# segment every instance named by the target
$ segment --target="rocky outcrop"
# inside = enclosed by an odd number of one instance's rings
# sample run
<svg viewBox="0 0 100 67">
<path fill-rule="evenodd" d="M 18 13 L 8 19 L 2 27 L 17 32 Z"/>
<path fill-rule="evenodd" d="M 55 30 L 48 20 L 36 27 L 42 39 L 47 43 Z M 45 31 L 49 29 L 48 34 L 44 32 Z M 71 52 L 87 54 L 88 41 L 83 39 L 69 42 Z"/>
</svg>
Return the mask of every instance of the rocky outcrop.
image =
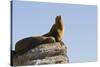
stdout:
<svg viewBox="0 0 100 67">
<path fill-rule="evenodd" d="M 64 63 L 68 63 L 69 61 L 68 57 L 67 56 L 67 49 L 64 43 L 60 42 L 55 42 L 53 43 L 49 43 L 41 44 L 38 46 L 36 46 L 36 47 L 29 50 L 23 54 L 19 55 L 15 54 L 12 56 L 12 62 L 13 66 L 17 66 L 30 65 L 36 65 L 51 64 L 55 64 Z"/>
</svg>

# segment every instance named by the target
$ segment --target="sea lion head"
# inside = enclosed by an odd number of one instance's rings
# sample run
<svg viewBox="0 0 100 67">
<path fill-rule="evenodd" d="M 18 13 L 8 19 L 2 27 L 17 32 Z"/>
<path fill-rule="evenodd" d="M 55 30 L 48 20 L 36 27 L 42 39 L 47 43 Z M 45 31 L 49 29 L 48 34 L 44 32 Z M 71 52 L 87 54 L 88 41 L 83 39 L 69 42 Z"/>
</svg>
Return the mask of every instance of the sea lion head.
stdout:
<svg viewBox="0 0 100 67">
<path fill-rule="evenodd" d="M 55 21 L 55 23 L 61 23 L 62 19 L 60 14 L 59 16 L 56 16 Z"/>
</svg>

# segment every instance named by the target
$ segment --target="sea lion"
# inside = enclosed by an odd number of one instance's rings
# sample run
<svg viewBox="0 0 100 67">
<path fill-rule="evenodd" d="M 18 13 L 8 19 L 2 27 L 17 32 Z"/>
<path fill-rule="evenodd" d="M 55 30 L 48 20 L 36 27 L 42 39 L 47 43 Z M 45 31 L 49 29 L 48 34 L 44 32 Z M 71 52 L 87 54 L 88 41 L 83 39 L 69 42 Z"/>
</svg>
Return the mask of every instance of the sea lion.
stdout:
<svg viewBox="0 0 100 67">
<path fill-rule="evenodd" d="M 63 24 L 61 16 L 56 16 L 55 20 L 55 24 L 53 24 L 53 25 L 48 33 L 41 36 L 47 36 L 45 37 L 53 36 L 55 38 L 56 42 L 60 42 L 61 41 L 64 34 L 64 22 Z"/>
</svg>

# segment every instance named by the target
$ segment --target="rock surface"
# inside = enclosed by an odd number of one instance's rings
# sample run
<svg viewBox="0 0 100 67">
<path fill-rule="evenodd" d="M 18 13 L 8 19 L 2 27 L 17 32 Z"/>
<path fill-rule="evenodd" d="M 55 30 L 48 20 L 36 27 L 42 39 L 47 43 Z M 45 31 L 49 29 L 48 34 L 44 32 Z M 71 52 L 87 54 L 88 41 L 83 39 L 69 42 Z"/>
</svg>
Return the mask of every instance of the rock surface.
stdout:
<svg viewBox="0 0 100 67">
<path fill-rule="evenodd" d="M 16 56 L 15 54 L 12 59 L 13 65 L 14 66 L 31 65 L 36 65 L 51 64 L 55 64 L 64 63 L 68 63 L 69 61 L 68 57 L 67 56 L 67 49 L 65 45 L 60 43 L 61 42 L 54 42 L 56 43 L 52 43 L 42 44 L 36 47 L 21 55 Z"/>
</svg>

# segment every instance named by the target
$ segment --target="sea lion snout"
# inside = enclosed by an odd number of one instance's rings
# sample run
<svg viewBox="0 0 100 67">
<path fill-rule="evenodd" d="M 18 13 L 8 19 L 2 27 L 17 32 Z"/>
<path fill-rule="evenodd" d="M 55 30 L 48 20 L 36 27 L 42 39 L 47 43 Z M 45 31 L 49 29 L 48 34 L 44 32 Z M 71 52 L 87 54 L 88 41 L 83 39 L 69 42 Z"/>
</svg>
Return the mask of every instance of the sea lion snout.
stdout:
<svg viewBox="0 0 100 67">
<path fill-rule="evenodd" d="M 60 15 L 56 17 L 56 22 L 61 22 L 61 16 Z"/>
<path fill-rule="evenodd" d="M 56 17 L 56 21 L 58 19 L 61 19 L 61 16 L 60 15 Z"/>
</svg>

